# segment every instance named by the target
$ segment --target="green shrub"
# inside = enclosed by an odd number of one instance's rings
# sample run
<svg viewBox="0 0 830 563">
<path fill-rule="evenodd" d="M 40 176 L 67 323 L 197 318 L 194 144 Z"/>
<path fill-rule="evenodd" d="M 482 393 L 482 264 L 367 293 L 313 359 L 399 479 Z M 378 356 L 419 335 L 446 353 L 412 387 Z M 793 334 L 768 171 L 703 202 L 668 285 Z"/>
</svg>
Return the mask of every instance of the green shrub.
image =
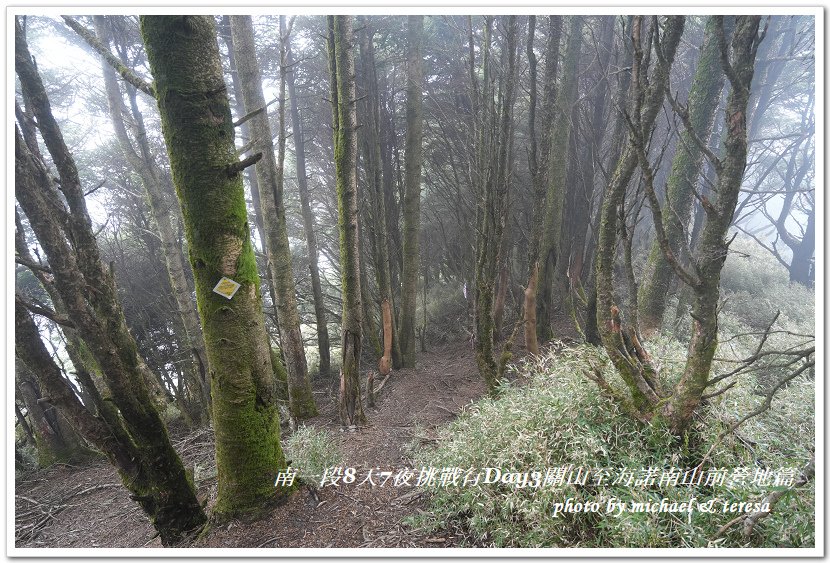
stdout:
<svg viewBox="0 0 830 563">
<path fill-rule="evenodd" d="M 701 416 L 690 441 L 680 443 L 658 424 L 645 425 L 632 420 L 582 375 L 592 365 L 598 367 L 613 387 L 622 385 L 603 353 L 590 346 L 566 347 L 559 345 L 532 361 L 525 361 L 517 370 L 527 378 L 526 386 L 505 386 L 498 399 L 484 398 L 442 430 L 437 447 L 419 451 L 415 467 L 497 468 L 518 472 L 568 466 L 587 468 L 626 468 L 635 472 L 648 468 L 694 468 L 726 425 L 755 408 L 763 399 L 755 394 L 753 378 L 740 380 L 733 392 L 719 397 Z M 717 497 L 734 501 L 759 501 L 769 488 L 715 488 L 700 486 L 632 487 L 626 484 L 596 483 L 590 479 L 584 486 L 567 484 L 555 487 L 521 488 L 503 484 L 428 488 L 429 508 L 411 522 L 430 531 L 449 526 L 474 545 L 524 547 L 706 547 L 719 528 L 735 514 L 623 512 L 619 517 L 585 513 L 552 515 L 554 504 L 569 499 L 600 502 L 604 510 L 610 497 L 636 502 L 658 501 L 664 497 L 681 502 L 693 497 L 702 502 Z M 774 403 L 774 410 L 740 427 L 740 439 L 731 436 L 715 447 L 706 469 L 746 467 L 753 470 L 761 463 L 770 468 L 801 466 L 809 459 L 813 425 L 813 383 L 806 378 L 793 382 Z M 750 543 L 765 547 L 814 545 L 813 489 L 811 485 L 788 494 L 758 527 Z M 662 377 L 670 383 L 682 369 L 685 352 L 681 344 L 663 338 L 649 343 L 652 355 L 660 360 Z M 727 546 L 745 545 L 738 529 L 710 545 Z"/>
<path fill-rule="evenodd" d="M 721 280 L 721 290 L 725 313 L 737 317 L 741 324 L 757 329 L 764 329 L 778 309 L 782 312 L 778 324 L 791 330 L 815 334 L 815 290 L 789 281 L 789 273 L 773 256 L 754 241 L 745 237 L 738 237 L 730 247 L 731 252 L 724 264 Z"/>
<path fill-rule="evenodd" d="M 337 443 L 326 430 L 303 425 L 289 435 L 284 445 L 285 458 L 290 461 L 290 466 L 297 470 L 297 477 L 304 482 L 311 485 L 319 483 L 326 468 L 339 465 L 342 461 L 342 454 Z"/>
</svg>

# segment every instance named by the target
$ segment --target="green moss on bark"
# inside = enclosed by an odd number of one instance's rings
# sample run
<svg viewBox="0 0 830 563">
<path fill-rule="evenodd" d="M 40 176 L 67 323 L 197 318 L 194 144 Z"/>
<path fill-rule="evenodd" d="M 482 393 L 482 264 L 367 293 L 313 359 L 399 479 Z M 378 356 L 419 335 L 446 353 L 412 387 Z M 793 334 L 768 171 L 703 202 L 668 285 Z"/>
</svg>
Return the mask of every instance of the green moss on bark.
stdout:
<svg viewBox="0 0 830 563">
<path fill-rule="evenodd" d="M 279 444 L 279 420 L 272 364 L 260 296 L 259 279 L 249 233 L 242 178 L 238 173 L 229 173 L 230 166 L 237 162 L 230 108 L 223 78 L 213 19 L 205 16 L 143 16 L 140 23 L 158 94 L 158 103 L 176 191 L 181 203 L 211 374 L 211 389 L 219 486 L 216 513 L 220 518 L 255 511 L 265 502 L 280 495 L 273 485 L 274 477 L 286 464 Z M 242 285 L 230 300 L 211 291 L 223 275 Z"/>
</svg>

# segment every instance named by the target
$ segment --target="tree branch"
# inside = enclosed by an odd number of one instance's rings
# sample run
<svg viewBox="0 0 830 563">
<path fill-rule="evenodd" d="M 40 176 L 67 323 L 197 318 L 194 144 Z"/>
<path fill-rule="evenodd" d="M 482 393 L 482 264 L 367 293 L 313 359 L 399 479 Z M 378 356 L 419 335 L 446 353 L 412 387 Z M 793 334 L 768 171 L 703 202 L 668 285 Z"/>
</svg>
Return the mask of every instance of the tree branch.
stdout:
<svg viewBox="0 0 830 563">
<path fill-rule="evenodd" d="M 157 96 L 153 86 L 127 67 L 100 42 L 95 35 L 83 27 L 78 22 L 67 16 L 62 16 L 62 18 L 69 27 L 74 31 L 111 66 L 117 71 L 122 78 L 139 90 L 154 98 Z"/>
<path fill-rule="evenodd" d="M 33 313 L 34 313 L 47 318 L 60 325 L 70 328 L 75 328 L 75 324 L 66 317 L 61 316 L 51 309 L 37 305 L 24 299 L 20 293 L 16 293 L 16 301 L 20 303 Z"/>
<path fill-rule="evenodd" d="M 234 177 L 246 168 L 255 164 L 263 157 L 263 152 L 258 152 L 248 157 L 243 160 L 229 165 L 224 168 L 229 178 L 230 177 Z"/>
<path fill-rule="evenodd" d="M 22 265 L 27 267 L 32 270 L 36 270 L 50 274 L 52 273 L 51 269 L 47 267 L 32 261 L 19 256 L 15 256 L 15 262 Z"/>
</svg>

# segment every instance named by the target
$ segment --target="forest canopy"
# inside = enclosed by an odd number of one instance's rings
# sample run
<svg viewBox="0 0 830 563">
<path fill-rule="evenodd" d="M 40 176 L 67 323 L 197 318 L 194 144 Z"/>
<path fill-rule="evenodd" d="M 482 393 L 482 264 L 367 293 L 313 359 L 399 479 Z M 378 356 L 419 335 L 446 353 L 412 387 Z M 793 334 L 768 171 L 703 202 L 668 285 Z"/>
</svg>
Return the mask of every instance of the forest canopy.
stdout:
<svg viewBox="0 0 830 563">
<path fill-rule="evenodd" d="M 820 288 L 815 107 L 824 100 L 816 82 L 816 14 L 385 15 L 31 15 L 17 9 L 14 18 L 14 207 L 15 341 L 14 424 L 16 547 L 398 547 L 815 547 L 816 290 Z"/>
</svg>

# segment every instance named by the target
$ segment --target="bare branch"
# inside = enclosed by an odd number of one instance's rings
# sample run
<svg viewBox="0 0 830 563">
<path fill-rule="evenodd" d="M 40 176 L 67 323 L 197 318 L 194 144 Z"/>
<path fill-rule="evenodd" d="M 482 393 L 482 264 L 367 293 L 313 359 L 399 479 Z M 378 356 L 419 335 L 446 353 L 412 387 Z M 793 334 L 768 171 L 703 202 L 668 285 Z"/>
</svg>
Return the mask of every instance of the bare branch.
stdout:
<svg viewBox="0 0 830 563">
<path fill-rule="evenodd" d="M 229 177 L 232 177 L 238 174 L 246 168 L 255 164 L 263 157 L 263 152 L 258 152 L 248 157 L 243 160 L 229 165 L 224 168 Z"/>
<path fill-rule="evenodd" d="M 75 327 L 74 323 L 67 318 L 60 315 L 54 311 L 44 306 L 38 305 L 26 300 L 20 293 L 16 293 L 16 301 L 22 304 L 33 313 L 47 318 L 60 325 L 71 328 Z"/>
</svg>

